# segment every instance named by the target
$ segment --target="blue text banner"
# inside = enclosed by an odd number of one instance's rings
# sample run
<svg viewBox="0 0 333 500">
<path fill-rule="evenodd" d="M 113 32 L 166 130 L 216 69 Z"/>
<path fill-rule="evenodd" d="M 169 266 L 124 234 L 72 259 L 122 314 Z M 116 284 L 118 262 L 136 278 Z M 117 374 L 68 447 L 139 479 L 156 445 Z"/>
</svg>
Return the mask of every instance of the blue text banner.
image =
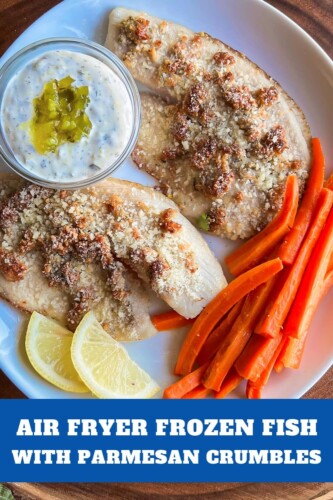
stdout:
<svg viewBox="0 0 333 500">
<path fill-rule="evenodd" d="M 221 400 L 190 401 L 180 400 L 83 400 L 0 400 L 1 425 L 0 432 L 0 482 L 241 482 L 321 482 L 333 480 L 333 432 L 332 428 L 333 400 Z"/>
</svg>

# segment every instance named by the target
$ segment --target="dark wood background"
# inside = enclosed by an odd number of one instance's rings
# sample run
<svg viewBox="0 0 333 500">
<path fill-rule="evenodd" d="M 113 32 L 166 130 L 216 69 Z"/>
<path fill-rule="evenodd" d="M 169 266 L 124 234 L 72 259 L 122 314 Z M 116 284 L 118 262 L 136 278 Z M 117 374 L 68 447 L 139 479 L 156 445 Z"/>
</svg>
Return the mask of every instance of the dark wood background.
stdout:
<svg viewBox="0 0 333 500">
<path fill-rule="evenodd" d="M 239 500 L 309 500 L 319 499 L 326 500 L 333 499 L 333 483 L 291 484 L 286 483 L 272 484 L 248 484 L 236 483 L 184 484 L 180 485 L 168 483 L 156 484 L 65 484 L 44 484 L 10 483 L 10 487 L 14 491 L 16 499 L 51 500 L 66 500 L 71 497 L 75 500 L 106 499 L 123 500 L 140 499 L 163 499 L 192 498 Z M 333 59 L 333 0 L 268 0 L 268 2 L 282 11 L 304 28 L 322 47 Z M 10 45 L 28 26 L 49 9 L 59 3 L 57 0 L 0 0 L 0 55 L 4 52 Z M 326 374 L 304 397 L 308 398 L 333 398 L 333 366 Z M 7 378 L 0 370 L 0 398 L 20 398 L 25 397 Z"/>
</svg>

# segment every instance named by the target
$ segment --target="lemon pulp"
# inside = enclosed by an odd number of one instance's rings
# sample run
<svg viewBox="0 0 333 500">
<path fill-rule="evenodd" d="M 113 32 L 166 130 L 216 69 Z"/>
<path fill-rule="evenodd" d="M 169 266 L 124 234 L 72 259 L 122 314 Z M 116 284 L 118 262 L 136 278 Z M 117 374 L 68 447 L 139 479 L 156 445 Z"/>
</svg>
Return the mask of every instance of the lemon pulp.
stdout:
<svg viewBox="0 0 333 500">
<path fill-rule="evenodd" d="M 158 392 L 159 387 L 153 379 L 131 359 L 129 355 L 123 346 L 112 338 L 101 326 L 95 317 L 93 313 L 87 313 L 76 330 L 74 336 L 71 350 L 73 363 L 82 380 L 93 393 L 100 398 L 149 398 Z"/>
<path fill-rule="evenodd" d="M 74 334 L 53 320 L 46 317 L 34 311 L 32 315 L 28 326 L 25 345 L 28 357 L 32 365 L 40 376 L 57 387 L 66 391 L 82 393 L 83 392 L 89 392 L 89 389 L 84 385 L 75 369 L 71 359 L 71 345 Z"/>
</svg>

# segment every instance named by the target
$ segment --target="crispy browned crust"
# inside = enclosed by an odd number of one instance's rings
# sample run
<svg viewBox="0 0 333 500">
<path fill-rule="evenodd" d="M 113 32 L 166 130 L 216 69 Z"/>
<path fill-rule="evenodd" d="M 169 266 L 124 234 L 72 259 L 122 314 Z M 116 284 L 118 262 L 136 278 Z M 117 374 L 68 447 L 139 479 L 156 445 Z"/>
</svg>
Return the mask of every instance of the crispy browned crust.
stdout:
<svg viewBox="0 0 333 500">
<path fill-rule="evenodd" d="M 156 333 L 149 316 L 147 294 L 143 282 L 147 283 L 157 294 L 183 315 L 193 318 L 217 294 L 226 283 L 220 266 L 199 234 L 181 214 L 175 204 L 163 195 L 154 190 L 134 183 L 112 179 L 107 180 L 91 188 L 78 191 L 55 191 L 24 183 L 15 190 L 15 183 L 7 190 L 9 178 L 3 177 L 0 181 L 1 198 L 0 215 L 0 294 L 12 303 L 30 312 L 34 310 L 50 316 L 73 329 L 88 310 L 93 310 L 107 331 L 124 340 L 135 340 Z"/>
<path fill-rule="evenodd" d="M 205 33 L 194 33 L 184 27 L 144 13 L 118 8 L 111 12 L 108 36 L 105 44 L 122 58 L 134 77 L 162 96 L 166 101 L 150 95 L 142 95 L 143 120 L 140 135 L 133 157 L 136 164 L 160 181 L 160 188 L 175 200 L 185 215 L 194 221 L 204 213 L 209 231 L 233 239 L 238 237 L 245 238 L 262 229 L 273 216 L 280 205 L 280 197 L 287 175 L 292 172 L 298 176 L 301 193 L 307 177 L 311 159 L 310 142 L 310 130 L 302 111 L 280 85 L 243 54 Z"/>
</svg>

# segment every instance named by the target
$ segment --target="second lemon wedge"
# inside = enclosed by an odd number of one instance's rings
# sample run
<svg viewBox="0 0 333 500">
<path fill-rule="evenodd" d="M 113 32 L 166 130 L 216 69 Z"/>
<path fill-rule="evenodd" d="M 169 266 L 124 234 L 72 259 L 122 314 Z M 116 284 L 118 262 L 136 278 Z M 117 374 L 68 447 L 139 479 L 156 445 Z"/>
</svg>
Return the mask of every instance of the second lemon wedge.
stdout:
<svg viewBox="0 0 333 500">
<path fill-rule="evenodd" d="M 105 332 L 95 317 L 93 313 L 86 314 L 77 328 L 74 335 L 71 349 L 72 361 L 82 380 L 93 393 L 100 398 L 119 398 L 123 399 L 134 398 L 150 398 L 159 391 L 159 385 L 142 369 L 132 360 L 123 346 L 112 338 L 109 334 Z"/>
</svg>

